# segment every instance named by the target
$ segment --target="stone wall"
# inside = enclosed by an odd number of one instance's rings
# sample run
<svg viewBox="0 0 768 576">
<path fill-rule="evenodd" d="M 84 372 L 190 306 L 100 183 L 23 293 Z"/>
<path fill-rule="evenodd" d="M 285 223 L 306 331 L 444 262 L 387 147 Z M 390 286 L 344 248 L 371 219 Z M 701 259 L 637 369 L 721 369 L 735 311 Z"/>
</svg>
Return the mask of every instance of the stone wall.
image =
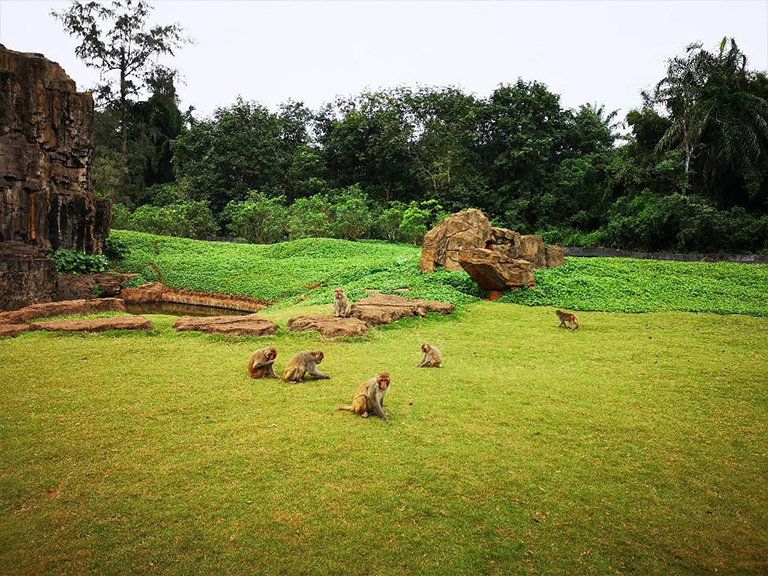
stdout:
<svg viewBox="0 0 768 576">
<path fill-rule="evenodd" d="M 111 209 L 109 202 L 96 200 L 91 193 L 90 167 L 94 136 L 93 125 L 93 100 L 90 93 L 77 92 L 75 83 L 59 65 L 37 54 L 15 52 L 0 45 L 0 241 L 19 241 L 47 251 L 64 248 L 90 253 L 100 253 L 109 231 Z"/>
</svg>

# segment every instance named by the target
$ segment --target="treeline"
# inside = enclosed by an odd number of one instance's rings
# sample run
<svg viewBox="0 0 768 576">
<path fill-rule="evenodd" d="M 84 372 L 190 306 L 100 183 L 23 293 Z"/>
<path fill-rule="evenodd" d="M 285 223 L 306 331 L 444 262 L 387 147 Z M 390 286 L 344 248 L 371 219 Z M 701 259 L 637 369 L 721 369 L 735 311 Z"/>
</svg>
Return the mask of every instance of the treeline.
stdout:
<svg viewBox="0 0 768 576">
<path fill-rule="evenodd" d="M 711 52 L 696 44 L 669 61 L 666 75 L 624 119 L 629 133 L 621 137 L 616 115 L 590 103 L 573 110 L 562 107 L 559 97 L 539 82 L 519 80 L 480 98 L 454 87 L 380 90 L 338 100 L 314 111 L 297 102 L 288 102 L 274 112 L 255 102 L 240 99 L 205 119 L 179 111 L 173 73 L 156 70 L 147 85 L 152 97 L 131 104 L 125 122 L 117 110 L 108 106 L 98 114 L 92 178 L 96 193 L 115 200 L 113 227 L 198 238 L 221 235 L 239 236 L 256 243 L 308 236 L 327 236 L 352 239 L 369 237 L 418 243 L 423 233 L 445 214 L 470 207 L 481 208 L 496 224 L 526 233 L 542 233 L 549 242 L 578 246 L 599 246 L 655 251 L 768 251 L 768 77 L 751 70 L 734 40 L 725 41 Z"/>
</svg>

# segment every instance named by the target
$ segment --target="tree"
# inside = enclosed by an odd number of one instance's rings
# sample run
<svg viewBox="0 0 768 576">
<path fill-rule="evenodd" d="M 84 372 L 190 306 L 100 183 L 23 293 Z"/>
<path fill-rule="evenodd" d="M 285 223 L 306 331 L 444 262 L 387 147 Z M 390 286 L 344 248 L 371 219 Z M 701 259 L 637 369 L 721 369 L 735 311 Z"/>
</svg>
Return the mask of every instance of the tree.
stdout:
<svg viewBox="0 0 768 576">
<path fill-rule="evenodd" d="M 143 0 L 112 0 L 110 7 L 94 1 L 87 2 L 75 0 L 68 9 L 58 13 L 53 10 L 52 15 L 63 23 L 65 31 L 81 40 L 74 53 L 89 67 L 99 69 L 102 80 L 95 90 L 99 103 L 104 106 L 114 106 L 119 112 L 120 121 L 121 149 L 123 155 L 127 155 L 127 120 L 132 99 L 140 93 L 156 68 L 156 57 L 167 54 L 174 55 L 174 50 L 191 40 L 184 38 L 182 26 L 175 24 L 147 28 L 151 6 Z M 107 23 L 108 29 L 102 27 Z"/>
</svg>

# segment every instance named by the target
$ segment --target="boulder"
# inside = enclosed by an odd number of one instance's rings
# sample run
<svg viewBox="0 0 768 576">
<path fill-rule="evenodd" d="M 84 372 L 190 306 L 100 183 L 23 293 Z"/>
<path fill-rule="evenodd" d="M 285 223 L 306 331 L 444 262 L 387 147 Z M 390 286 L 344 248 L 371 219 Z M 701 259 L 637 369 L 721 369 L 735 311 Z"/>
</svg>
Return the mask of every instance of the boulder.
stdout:
<svg viewBox="0 0 768 576">
<path fill-rule="evenodd" d="M 126 312 L 123 300 L 118 298 L 100 298 L 102 299 L 64 301 L 34 304 L 18 310 L 0 313 L 0 324 L 11 323 L 21 323 L 38 318 L 69 315 L 78 315 L 111 311 Z"/>
<path fill-rule="evenodd" d="M 120 295 L 123 285 L 137 276 L 139 274 L 113 274 L 104 273 L 100 274 L 58 274 L 58 288 L 56 300 L 92 299 L 100 297 L 115 297 Z"/>
<path fill-rule="evenodd" d="M 460 250 L 468 248 L 484 248 L 491 235 L 491 226 L 489 221 L 481 211 L 476 209 L 469 209 L 465 211 L 456 213 L 438 223 L 436 227 L 429 231 L 424 237 L 422 253 L 419 265 L 420 269 L 432 273 L 437 267 L 455 271 L 461 270 L 458 260 L 458 254 Z"/>
<path fill-rule="evenodd" d="M 236 336 L 253 336 L 274 335 L 280 326 L 264 318 L 251 314 L 243 316 L 222 316 L 200 317 L 184 316 L 178 319 L 174 325 L 175 331 L 198 331 L 206 333 L 215 333 Z"/>
<path fill-rule="evenodd" d="M 0 324 L 0 338 L 5 337 L 13 337 L 21 333 L 31 330 L 33 328 L 29 325 L 25 324 Z"/>
<path fill-rule="evenodd" d="M 351 316 L 369 324 L 387 324 L 405 317 L 412 316 L 424 317 L 428 312 L 437 312 L 443 314 L 450 314 L 455 310 L 455 306 L 449 303 L 416 299 L 410 299 L 395 295 L 375 293 L 354 303 L 351 308 Z"/>
<path fill-rule="evenodd" d="M 518 288 L 522 286 L 535 287 L 532 263 L 527 260 L 511 258 L 509 254 L 499 250 L 493 250 L 478 248 L 462 250 L 458 257 L 462 267 L 477 283 L 490 292 L 499 292 L 513 288 Z"/>
<path fill-rule="evenodd" d="M 561 247 L 554 245 L 547 245 L 545 249 L 546 261 L 546 267 L 551 268 L 563 265 L 565 264 L 565 261 L 563 249 Z"/>
<path fill-rule="evenodd" d="M 538 235 L 521 235 L 515 233 L 514 242 L 512 248 L 511 258 L 527 260 L 532 263 L 534 269 L 539 269 L 546 268 L 546 261 L 545 246 L 542 237 Z"/>
<path fill-rule="evenodd" d="M 368 331 L 369 327 L 367 323 L 359 319 L 350 317 L 348 318 L 319 315 L 303 316 L 290 319 L 287 324 L 288 330 L 292 332 L 313 330 L 328 338 L 343 337 L 358 337 L 363 335 Z"/>
<path fill-rule="evenodd" d="M 149 303 L 162 301 L 163 293 L 168 289 L 165 285 L 159 282 L 155 282 L 136 287 L 124 287 L 121 291 L 120 297 L 128 304 L 132 304 Z"/>
<path fill-rule="evenodd" d="M 144 316 L 126 316 L 88 319 L 84 320 L 61 320 L 46 322 L 35 323 L 31 324 L 31 329 L 38 330 L 76 332 L 101 332 L 109 330 L 154 330 L 152 325 Z"/>
</svg>

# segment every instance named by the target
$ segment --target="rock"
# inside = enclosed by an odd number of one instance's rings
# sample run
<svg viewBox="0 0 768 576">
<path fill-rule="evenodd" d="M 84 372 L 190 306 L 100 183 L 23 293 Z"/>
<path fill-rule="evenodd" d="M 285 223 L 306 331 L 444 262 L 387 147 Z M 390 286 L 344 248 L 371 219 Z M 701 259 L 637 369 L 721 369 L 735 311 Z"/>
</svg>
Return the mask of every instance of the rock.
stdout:
<svg viewBox="0 0 768 576">
<path fill-rule="evenodd" d="M 487 242 L 491 237 L 491 226 L 489 221 L 481 211 L 476 209 L 471 209 L 456 213 L 442 221 L 425 235 L 419 269 L 432 273 L 437 267 L 455 271 L 461 270 L 458 260 L 458 252 L 463 249 L 470 248 L 484 248 Z"/>
<path fill-rule="evenodd" d="M 275 334 L 279 326 L 264 318 L 252 314 L 243 316 L 224 316 L 198 317 L 184 316 L 178 319 L 174 325 L 175 331 L 198 331 L 206 333 L 217 333 L 235 336 L 259 336 Z"/>
<path fill-rule="evenodd" d="M 562 248 L 558 246 L 554 245 L 547 245 L 545 249 L 546 261 L 546 267 L 551 268 L 563 265 L 565 264 L 564 253 Z"/>
<path fill-rule="evenodd" d="M 522 235 L 516 234 L 512 248 L 512 258 L 517 259 L 522 259 L 527 260 L 532 263 L 535 269 L 546 268 L 546 257 L 543 239 L 538 235 Z"/>
<path fill-rule="evenodd" d="M 451 314 L 456 307 L 449 303 L 416 299 L 410 299 L 388 294 L 373 294 L 352 304 L 351 313 L 352 317 L 357 318 L 369 324 L 387 324 L 405 317 L 412 316 L 422 317 L 431 312 L 437 312 L 443 314 Z"/>
<path fill-rule="evenodd" d="M 0 310 L 14 310 L 33 303 L 48 302 L 56 297 L 58 286 L 57 274 L 54 261 L 46 256 L 39 248 L 17 241 L 11 242 L 0 242 Z M 0 205 L 0 218 L 4 206 Z"/>
<path fill-rule="evenodd" d="M 147 319 L 142 316 L 132 316 L 127 316 L 100 318 L 81 320 L 60 320 L 47 322 L 33 323 L 30 327 L 35 330 L 77 332 L 101 332 L 109 330 L 153 330 L 153 326 Z"/>
<path fill-rule="evenodd" d="M 492 250 L 475 248 L 461 251 L 459 255 L 459 260 L 461 265 L 477 283 L 490 292 L 499 292 L 513 288 L 518 288 L 522 286 L 534 287 L 535 283 L 532 264 L 529 260 L 515 259 L 499 250 Z"/>
<path fill-rule="evenodd" d="M 510 246 L 514 244 L 515 236 L 519 236 L 519 234 L 511 230 L 503 228 L 493 227 L 491 229 L 491 235 L 490 242 L 496 245 L 503 245 Z"/>
<path fill-rule="evenodd" d="M 5 337 L 12 337 L 16 336 L 21 333 L 28 331 L 32 329 L 32 327 L 26 324 L 0 324 L 0 338 Z"/>
<path fill-rule="evenodd" d="M 229 309 L 247 312 L 256 312 L 268 306 L 270 302 L 259 301 L 247 296 L 207 293 L 184 290 L 175 290 L 159 282 L 153 282 L 134 288 L 128 287 L 122 289 L 121 296 L 127 304 L 166 302 Z"/>
<path fill-rule="evenodd" d="M 356 318 L 346 318 L 330 316 L 316 315 L 312 316 L 303 316 L 289 319 L 287 326 L 288 330 L 294 332 L 315 330 L 325 337 L 332 338 L 345 336 L 350 337 L 357 337 L 365 334 L 369 328 L 367 323 Z"/>
<path fill-rule="evenodd" d="M 94 137 L 94 106 L 91 94 L 77 92 L 75 83 L 60 66 L 38 54 L 15 52 L 0 45 L 0 183 L 0 241 L 16 240 L 38 247 L 46 251 L 64 248 L 92 254 L 100 254 L 109 231 L 111 206 L 108 200 L 96 200 L 91 193 L 90 171 Z"/>
<path fill-rule="evenodd" d="M 90 300 L 77 300 L 34 304 L 18 310 L 0 313 L 0 324 L 25 322 L 38 318 L 68 315 L 78 315 L 110 311 L 126 312 L 123 299 L 113 298 L 103 298 Z"/>
<path fill-rule="evenodd" d="M 110 297 L 119 296 L 125 283 L 135 278 L 139 274 L 108 274 L 88 274 L 84 275 L 74 274 L 58 274 L 58 289 L 55 300 L 91 299 L 101 297 Z M 99 287 L 98 294 L 94 294 L 95 286 Z"/>
</svg>

